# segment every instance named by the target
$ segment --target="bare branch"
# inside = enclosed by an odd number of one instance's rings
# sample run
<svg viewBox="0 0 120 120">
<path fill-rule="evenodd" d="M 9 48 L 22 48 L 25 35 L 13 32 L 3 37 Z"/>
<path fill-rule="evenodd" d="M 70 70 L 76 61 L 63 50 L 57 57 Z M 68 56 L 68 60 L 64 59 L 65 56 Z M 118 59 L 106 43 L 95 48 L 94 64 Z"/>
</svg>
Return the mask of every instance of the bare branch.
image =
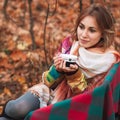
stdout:
<svg viewBox="0 0 120 120">
<path fill-rule="evenodd" d="M 18 26 L 23 27 L 24 25 L 25 16 L 26 10 L 26 6 L 24 7 L 23 12 L 23 16 L 20 17 L 20 19 L 21 23 L 17 23 L 19 22 L 7 14 L 6 9 L 7 9 L 8 1 L 9 0 L 5 0 L 3 7 L 3 13 L 6 20 L 10 20 L 11 21 Z M 26 0 L 22 0 L 24 1 L 24 4 L 26 4 Z"/>
<path fill-rule="evenodd" d="M 43 38 L 44 42 L 44 46 L 45 58 L 47 69 L 48 67 L 47 55 L 46 46 L 46 30 L 47 22 L 49 14 L 49 3 L 47 2 L 48 6 L 46 14 L 45 24 L 44 27 L 44 33 Z M 47 1 L 47 0 L 46 0 L 46 1 Z"/>
<path fill-rule="evenodd" d="M 25 19 L 26 9 L 26 0 L 22 0 L 24 1 L 25 8 L 24 6 L 23 12 L 23 16 L 21 16 L 21 20 L 22 24 L 21 22 L 21 27 L 24 27 L 25 23 Z"/>
<path fill-rule="evenodd" d="M 90 0 L 90 3 L 93 4 L 94 2 L 94 0 Z"/>
<path fill-rule="evenodd" d="M 83 3 L 82 5 L 82 0 L 79 0 L 80 11 L 82 11 L 82 9 Z"/>
<path fill-rule="evenodd" d="M 54 10 L 50 12 L 51 14 L 49 15 L 53 16 L 56 12 L 57 8 L 57 0 L 55 0 L 55 6 Z"/>
<path fill-rule="evenodd" d="M 36 45 L 35 40 L 33 29 L 34 24 L 32 16 L 32 11 L 31 6 L 32 0 L 28 0 L 29 11 L 30 21 L 30 30 L 29 30 L 31 35 L 32 41 L 33 49 L 36 49 Z"/>
<path fill-rule="evenodd" d="M 5 0 L 4 2 L 3 9 L 3 13 L 6 20 L 7 18 L 7 14 L 6 10 L 8 2 L 8 0 Z"/>
</svg>

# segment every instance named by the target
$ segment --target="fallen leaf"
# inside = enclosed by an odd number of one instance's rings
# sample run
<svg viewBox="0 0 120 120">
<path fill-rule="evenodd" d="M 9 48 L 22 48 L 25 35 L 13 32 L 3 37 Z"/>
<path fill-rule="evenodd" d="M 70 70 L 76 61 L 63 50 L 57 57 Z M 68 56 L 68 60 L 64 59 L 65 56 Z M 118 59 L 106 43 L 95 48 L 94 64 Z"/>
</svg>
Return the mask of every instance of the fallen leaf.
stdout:
<svg viewBox="0 0 120 120">
<path fill-rule="evenodd" d="M 9 96 L 13 95 L 12 94 L 11 91 L 7 88 L 5 87 L 3 91 L 5 91 L 3 92 Z"/>
<path fill-rule="evenodd" d="M 9 68 L 7 69 L 12 69 L 13 67 L 13 65 L 9 63 L 9 58 L 2 58 L 0 61 L 0 67 Z"/>
<path fill-rule="evenodd" d="M 11 53 L 10 57 L 13 61 L 17 61 L 20 60 L 24 62 L 25 60 L 26 62 L 27 57 L 25 53 L 19 50 L 15 50 Z"/>
</svg>

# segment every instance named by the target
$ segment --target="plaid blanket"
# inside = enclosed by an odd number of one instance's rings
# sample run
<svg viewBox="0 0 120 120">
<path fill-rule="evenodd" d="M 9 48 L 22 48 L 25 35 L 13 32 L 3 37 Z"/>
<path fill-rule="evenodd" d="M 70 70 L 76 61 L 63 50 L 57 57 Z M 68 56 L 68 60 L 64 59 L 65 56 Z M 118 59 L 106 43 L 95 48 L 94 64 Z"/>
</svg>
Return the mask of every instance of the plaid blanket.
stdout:
<svg viewBox="0 0 120 120">
<path fill-rule="evenodd" d="M 116 113 L 120 114 L 120 63 L 118 63 L 113 66 L 105 78 L 104 83 L 100 86 L 91 91 L 78 95 L 70 99 L 65 100 L 54 104 L 47 107 L 42 108 L 31 112 L 26 116 L 25 120 L 115 120 L 115 113 Z"/>
<path fill-rule="evenodd" d="M 115 113 L 116 113 L 120 114 L 120 62 L 119 62 L 112 67 L 106 76 L 102 85 L 90 91 L 75 96 L 70 99 L 67 99 L 63 101 L 53 104 L 50 105 L 46 107 L 30 112 L 25 118 L 25 120 L 115 120 Z M 68 39 L 70 38 L 66 38 L 67 42 L 63 42 L 62 48 L 65 48 L 65 53 L 69 52 L 71 44 L 71 43 Z"/>
</svg>

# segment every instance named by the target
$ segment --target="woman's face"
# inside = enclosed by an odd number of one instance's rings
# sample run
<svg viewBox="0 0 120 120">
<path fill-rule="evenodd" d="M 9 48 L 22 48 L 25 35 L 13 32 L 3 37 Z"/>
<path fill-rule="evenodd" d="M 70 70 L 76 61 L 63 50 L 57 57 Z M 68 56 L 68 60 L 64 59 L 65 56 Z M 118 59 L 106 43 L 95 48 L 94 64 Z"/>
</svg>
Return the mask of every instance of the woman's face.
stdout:
<svg viewBox="0 0 120 120">
<path fill-rule="evenodd" d="M 102 33 L 99 28 L 95 18 L 92 16 L 85 16 L 87 17 L 83 18 L 79 24 L 78 28 L 77 29 L 77 35 L 79 42 L 80 46 L 87 48 L 91 47 L 98 43 L 99 42 L 101 37 L 102 37 Z"/>
</svg>

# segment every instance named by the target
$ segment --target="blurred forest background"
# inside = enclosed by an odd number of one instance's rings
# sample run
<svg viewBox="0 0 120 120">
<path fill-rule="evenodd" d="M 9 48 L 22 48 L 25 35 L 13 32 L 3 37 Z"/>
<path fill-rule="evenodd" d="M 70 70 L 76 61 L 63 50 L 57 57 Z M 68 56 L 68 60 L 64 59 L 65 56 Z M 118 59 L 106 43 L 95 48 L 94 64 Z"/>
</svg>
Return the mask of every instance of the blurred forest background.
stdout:
<svg viewBox="0 0 120 120">
<path fill-rule="evenodd" d="M 115 18 L 116 34 L 116 42 L 120 42 L 120 0 L 0 0 L 0 113 L 6 101 L 10 99 L 14 99 L 22 94 L 31 86 L 37 83 L 41 80 L 41 76 L 42 72 L 46 70 L 50 66 L 53 57 L 55 53 L 63 38 L 70 34 L 73 29 L 77 15 L 77 13 L 86 7 L 95 2 L 99 2 L 104 4 L 110 10 L 112 14 Z"/>
</svg>

